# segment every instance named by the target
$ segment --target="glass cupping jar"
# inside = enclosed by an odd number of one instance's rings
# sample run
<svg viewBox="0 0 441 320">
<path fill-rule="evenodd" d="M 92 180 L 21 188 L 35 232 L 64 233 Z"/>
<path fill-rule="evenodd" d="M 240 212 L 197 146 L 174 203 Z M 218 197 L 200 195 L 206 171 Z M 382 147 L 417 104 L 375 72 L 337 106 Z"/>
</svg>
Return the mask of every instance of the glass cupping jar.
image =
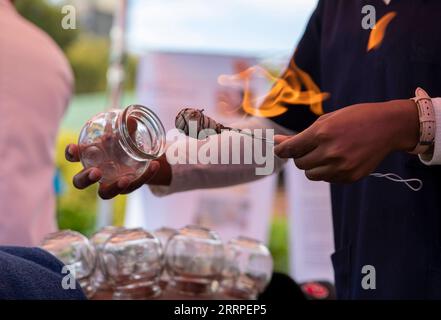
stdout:
<svg viewBox="0 0 441 320">
<path fill-rule="evenodd" d="M 99 168 L 102 174 L 101 183 L 112 183 L 123 177 L 131 179 L 138 179 L 146 170 L 151 160 L 157 159 L 163 154 L 166 140 L 164 128 L 160 120 L 153 111 L 146 107 L 139 105 L 131 105 L 123 109 L 113 109 L 103 113 L 98 114 L 89 120 L 81 130 L 78 142 L 81 162 L 84 168 L 94 167 Z"/>
</svg>

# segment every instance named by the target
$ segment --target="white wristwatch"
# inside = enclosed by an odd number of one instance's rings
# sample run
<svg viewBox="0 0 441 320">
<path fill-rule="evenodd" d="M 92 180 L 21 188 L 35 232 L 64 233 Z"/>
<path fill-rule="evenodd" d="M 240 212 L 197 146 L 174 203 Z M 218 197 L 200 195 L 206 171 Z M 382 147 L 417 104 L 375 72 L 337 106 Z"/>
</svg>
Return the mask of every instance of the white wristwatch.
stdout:
<svg viewBox="0 0 441 320">
<path fill-rule="evenodd" d="M 415 93 L 416 97 L 412 99 L 417 104 L 419 116 L 420 130 L 420 136 L 419 141 L 415 149 L 409 153 L 416 154 L 425 154 L 433 147 L 435 139 L 436 127 L 436 121 L 434 109 L 432 101 L 430 96 L 421 88 L 417 88 Z"/>
</svg>

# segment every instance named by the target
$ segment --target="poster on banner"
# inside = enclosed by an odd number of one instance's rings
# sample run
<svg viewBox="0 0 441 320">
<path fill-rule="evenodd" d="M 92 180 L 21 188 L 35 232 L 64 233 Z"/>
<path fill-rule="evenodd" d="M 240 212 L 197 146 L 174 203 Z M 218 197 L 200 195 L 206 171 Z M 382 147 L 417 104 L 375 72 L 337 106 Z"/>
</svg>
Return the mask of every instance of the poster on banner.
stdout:
<svg viewBox="0 0 441 320">
<path fill-rule="evenodd" d="M 142 58 L 139 65 L 137 87 L 138 103 L 148 106 L 158 115 L 167 131 L 173 128 L 176 115 L 183 107 L 190 107 L 204 109 L 205 113 L 225 124 L 233 123 L 244 118 L 240 104 L 243 92 L 238 88 L 221 87 L 218 83 L 218 77 L 223 74 L 236 74 L 257 63 L 256 58 L 208 54 L 152 52 Z M 146 186 L 131 194 L 128 198 L 126 213 L 126 227 L 142 227 L 151 230 L 164 226 L 179 228 L 188 224 L 199 224 L 217 231 L 225 241 L 240 234 L 267 242 L 276 184 L 276 176 L 269 176 L 255 182 L 226 188 L 183 192 L 160 198 L 153 195 Z M 252 87 L 256 95 L 264 95 L 267 88 L 265 82 Z M 226 95 L 230 101 L 237 101 L 237 107 L 226 106 L 219 103 Z"/>
<path fill-rule="evenodd" d="M 304 171 L 298 170 L 292 162 L 288 162 L 285 168 L 286 191 L 288 202 L 289 234 L 290 234 L 289 248 L 290 274 L 296 281 L 301 282 L 320 280 L 334 282 L 334 274 L 330 256 L 334 250 L 331 201 L 329 184 L 324 182 L 315 182 L 308 180 L 305 176 Z"/>
</svg>

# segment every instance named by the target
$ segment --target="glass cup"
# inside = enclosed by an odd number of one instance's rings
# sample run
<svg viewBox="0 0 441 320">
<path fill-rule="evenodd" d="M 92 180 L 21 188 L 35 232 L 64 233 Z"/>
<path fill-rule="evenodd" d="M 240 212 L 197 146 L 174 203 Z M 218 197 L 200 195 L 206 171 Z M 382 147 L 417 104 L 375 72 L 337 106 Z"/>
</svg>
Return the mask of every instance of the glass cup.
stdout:
<svg viewBox="0 0 441 320">
<path fill-rule="evenodd" d="M 222 242 L 216 233 L 200 226 L 188 226 L 179 230 L 179 233 L 172 237 L 169 241 L 166 248 L 165 257 L 166 269 L 170 277 L 169 287 L 180 293 L 195 295 L 205 295 L 214 293 L 217 289 L 218 282 L 220 278 L 223 266 L 224 259 L 223 246 Z"/>
<path fill-rule="evenodd" d="M 161 227 L 153 232 L 153 233 L 159 240 L 161 244 L 164 253 L 166 250 L 166 245 L 167 247 L 168 241 L 175 235 L 179 233 L 176 229 L 165 227 Z M 159 284 L 162 290 L 163 289 L 164 290 L 167 286 L 170 278 L 167 272 L 166 268 L 163 268 Z M 165 266 L 165 255 L 163 255 L 163 263 Z"/>
<path fill-rule="evenodd" d="M 96 261 L 94 249 L 87 238 L 78 232 L 69 230 L 64 230 L 47 235 L 44 239 L 41 248 L 51 253 L 61 261 L 69 268 L 69 272 L 73 275 L 80 285 L 88 298 L 92 297 L 96 291 L 92 279 Z"/>
<path fill-rule="evenodd" d="M 225 247 L 225 266 L 222 275 L 221 288 L 221 292 L 226 295 L 234 298 L 252 300 L 257 298 L 258 294 L 264 291 L 271 278 L 273 270 L 273 259 L 268 249 L 260 241 L 244 237 L 239 237 L 228 242 Z"/>
<path fill-rule="evenodd" d="M 158 282 L 162 269 L 162 250 L 159 240 L 150 233 L 140 228 L 135 229 L 126 229 L 115 232 L 105 243 L 101 255 L 105 273 L 114 290 L 113 299 L 142 299 L 153 298 L 159 295 L 161 292 Z"/>
<path fill-rule="evenodd" d="M 96 115 L 85 124 L 80 133 L 78 142 L 80 159 L 84 168 L 96 167 L 100 169 L 102 173 L 101 183 L 111 183 L 123 177 L 127 177 L 130 179 L 135 179 L 141 176 L 146 170 L 151 160 L 159 158 L 164 153 L 165 139 L 165 130 L 159 118 L 149 109 L 140 105 L 131 105 L 123 110 L 111 110 L 107 112 Z"/>
<path fill-rule="evenodd" d="M 96 253 L 96 264 L 95 271 L 93 276 L 93 280 L 97 289 L 102 290 L 110 290 L 111 288 L 108 282 L 107 276 L 105 272 L 104 264 L 102 262 L 102 253 L 103 247 L 106 241 L 116 232 L 125 229 L 121 227 L 111 226 L 106 226 L 101 229 L 92 235 L 90 239 L 91 244 L 93 245 Z"/>
</svg>

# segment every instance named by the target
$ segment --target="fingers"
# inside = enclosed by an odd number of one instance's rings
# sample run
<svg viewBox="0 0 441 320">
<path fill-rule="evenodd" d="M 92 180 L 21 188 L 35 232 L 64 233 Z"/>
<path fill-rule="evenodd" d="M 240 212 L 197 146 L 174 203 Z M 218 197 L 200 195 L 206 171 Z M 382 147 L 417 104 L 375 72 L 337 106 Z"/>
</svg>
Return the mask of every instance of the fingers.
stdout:
<svg viewBox="0 0 441 320">
<path fill-rule="evenodd" d="M 302 170 L 309 170 L 313 168 L 322 166 L 335 163 L 337 160 L 336 158 L 327 156 L 324 151 L 322 147 L 316 147 L 315 149 L 310 152 L 299 158 L 294 158 L 294 162 L 297 167 Z"/>
<path fill-rule="evenodd" d="M 289 139 L 292 136 L 279 135 L 275 135 L 274 137 L 274 141 L 275 145 L 278 145 Z"/>
<path fill-rule="evenodd" d="M 97 182 L 101 179 L 102 175 L 100 170 L 96 168 L 88 168 L 90 169 L 85 169 L 80 172 L 74 176 L 73 181 L 74 186 L 79 189 L 83 189 Z"/>
<path fill-rule="evenodd" d="M 78 145 L 74 144 L 70 144 L 66 146 L 65 153 L 65 158 L 70 162 L 76 162 L 80 161 L 79 153 L 79 149 Z"/>
<path fill-rule="evenodd" d="M 301 157 L 310 152 L 316 148 L 316 142 L 313 135 L 312 130 L 306 129 L 305 131 L 289 138 L 284 141 L 275 147 L 274 151 L 277 156 L 281 158 L 297 158 Z"/>
<path fill-rule="evenodd" d="M 331 166 L 318 166 L 320 167 L 315 167 L 311 169 L 305 171 L 305 175 L 309 180 L 314 181 L 325 181 L 329 182 L 333 179 Z"/>
<path fill-rule="evenodd" d="M 364 177 L 358 173 L 344 172 L 340 171 L 338 167 L 332 164 L 330 165 L 326 165 L 313 168 L 305 171 L 305 175 L 309 180 L 314 181 L 323 181 L 331 183 L 352 183 L 357 181 Z"/>
<path fill-rule="evenodd" d="M 119 179 L 113 183 L 108 184 L 102 183 L 100 184 L 98 192 L 99 196 L 103 199 L 110 199 L 120 194 L 126 194 L 132 192 L 148 182 L 150 180 L 159 172 L 160 166 L 159 162 L 156 161 L 152 161 L 144 174 L 140 178 L 133 180 L 126 176 Z M 74 176 L 73 181 L 74 186 L 79 189 L 84 189 L 97 182 L 102 178 L 102 172 L 97 168 L 88 168 L 83 170 Z M 65 153 L 71 155 L 72 149 Z"/>
<path fill-rule="evenodd" d="M 314 181 L 339 182 L 342 179 L 340 167 L 340 162 L 338 157 L 332 156 L 328 153 L 321 147 L 316 147 L 314 150 L 299 158 L 293 159 L 296 166 L 301 170 L 305 170 L 305 175 L 309 180 Z"/>
<path fill-rule="evenodd" d="M 139 178 L 131 183 L 130 184 L 125 190 L 120 193 L 124 194 L 127 194 L 132 192 L 136 190 L 145 184 L 147 184 L 159 171 L 160 166 L 159 162 L 155 161 L 152 161 L 149 165 L 149 166 L 145 173 Z"/>
<path fill-rule="evenodd" d="M 120 194 L 125 191 L 124 190 L 128 188 L 131 182 L 129 178 L 125 177 L 123 177 L 113 183 L 109 184 L 101 184 L 98 191 L 98 195 L 103 199 L 105 200 L 113 198 L 119 194 Z"/>
<path fill-rule="evenodd" d="M 135 180 L 132 180 L 128 177 L 123 177 L 113 183 L 109 184 L 101 184 L 98 191 L 99 196 L 103 199 L 107 200 L 115 197 L 120 194 L 126 194 L 130 193 L 139 188 L 145 184 L 156 175 L 159 170 L 160 164 L 156 161 L 152 161 L 144 174 L 139 178 Z"/>
</svg>

